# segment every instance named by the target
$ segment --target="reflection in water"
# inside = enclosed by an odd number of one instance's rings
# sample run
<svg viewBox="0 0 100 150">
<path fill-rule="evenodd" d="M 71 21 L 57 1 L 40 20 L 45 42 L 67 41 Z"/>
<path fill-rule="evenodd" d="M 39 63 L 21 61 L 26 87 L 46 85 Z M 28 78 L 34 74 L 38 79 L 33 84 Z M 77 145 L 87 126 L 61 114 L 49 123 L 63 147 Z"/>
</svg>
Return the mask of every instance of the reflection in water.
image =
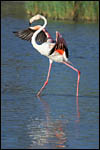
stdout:
<svg viewBox="0 0 100 150">
<path fill-rule="evenodd" d="M 46 120 L 38 118 L 33 119 L 31 120 L 31 124 L 28 125 L 29 132 L 28 133 L 31 138 L 32 142 L 32 145 L 31 143 L 30 148 L 33 148 L 35 144 L 36 146 L 46 146 L 46 144 L 50 144 L 50 148 L 52 144 L 53 148 L 58 148 L 56 147 L 62 148 L 66 147 L 65 144 L 67 141 L 67 137 L 65 133 L 64 132 L 64 122 L 61 120 L 55 119 L 57 120 L 52 120 L 50 114 L 50 108 L 47 102 L 46 102 L 40 98 L 37 99 L 40 100 L 43 105 L 43 106 L 45 110 Z"/>
</svg>

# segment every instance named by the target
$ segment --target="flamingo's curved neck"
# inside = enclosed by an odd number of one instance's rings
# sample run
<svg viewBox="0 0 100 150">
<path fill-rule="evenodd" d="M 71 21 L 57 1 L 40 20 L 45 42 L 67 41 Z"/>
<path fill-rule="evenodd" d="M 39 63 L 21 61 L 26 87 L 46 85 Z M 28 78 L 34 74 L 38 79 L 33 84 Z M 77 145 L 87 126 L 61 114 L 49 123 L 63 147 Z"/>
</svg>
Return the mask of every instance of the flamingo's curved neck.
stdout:
<svg viewBox="0 0 100 150">
<path fill-rule="evenodd" d="M 44 16 L 40 16 L 42 17 L 40 18 L 44 20 L 44 25 L 40 27 L 41 28 L 37 30 L 33 35 L 32 39 L 32 43 L 35 49 L 36 48 L 38 50 L 39 50 L 41 45 L 38 45 L 36 42 L 36 38 L 39 33 L 46 27 L 47 23 L 47 21 L 45 17 Z"/>
</svg>

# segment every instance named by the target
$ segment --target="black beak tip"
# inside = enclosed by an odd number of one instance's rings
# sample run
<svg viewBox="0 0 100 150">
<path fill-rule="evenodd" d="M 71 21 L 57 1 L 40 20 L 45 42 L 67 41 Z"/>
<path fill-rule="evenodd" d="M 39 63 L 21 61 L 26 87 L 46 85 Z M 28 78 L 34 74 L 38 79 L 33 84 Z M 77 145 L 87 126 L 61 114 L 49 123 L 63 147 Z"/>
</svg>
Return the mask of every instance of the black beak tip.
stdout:
<svg viewBox="0 0 100 150">
<path fill-rule="evenodd" d="M 31 26 L 31 23 L 29 21 L 29 26 Z"/>
</svg>

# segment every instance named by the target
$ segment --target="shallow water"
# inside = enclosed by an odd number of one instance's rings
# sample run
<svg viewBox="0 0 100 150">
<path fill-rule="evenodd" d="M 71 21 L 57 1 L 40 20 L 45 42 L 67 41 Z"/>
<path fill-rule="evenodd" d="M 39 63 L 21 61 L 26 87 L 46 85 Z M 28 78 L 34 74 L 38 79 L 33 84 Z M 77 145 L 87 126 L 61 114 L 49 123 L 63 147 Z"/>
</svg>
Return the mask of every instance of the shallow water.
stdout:
<svg viewBox="0 0 100 150">
<path fill-rule="evenodd" d="M 53 63 L 50 77 L 49 82 L 47 86 L 43 92 L 41 97 L 39 99 L 36 95 L 38 91 L 42 86 L 46 78 L 49 63 L 47 58 L 41 55 L 32 47 L 31 43 L 22 40 L 14 36 L 12 32 L 17 30 L 24 29 L 28 27 L 28 17 L 24 14 L 20 13 L 24 10 L 23 3 L 14 5 L 10 5 L 14 3 L 2 3 L 1 34 L 2 35 L 1 42 L 1 79 L 2 87 L 1 91 L 2 105 L 1 109 L 2 113 L 2 124 L 1 128 L 2 134 L 2 148 L 11 149 L 36 149 L 40 148 L 45 149 L 53 148 L 80 149 L 98 149 L 99 145 L 99 105 L 98 107 L 99 95 L 99 51 L 98 44 L 99 46 L 98 24 L 89 24 L 79 23 L 75 24 L 64 21 L 53 21 L 49 20 L 47 28 L 51 34 L 54 39 L 56 30 L 59 31 L 67 42 L 69 50 L 69 59 L 74 65 L 77 68 L 81 71 L 81 75 L 79 89 L 79 106 L 80 118 L 77 118 L 78 114 L 76 106 L 76 89 L 77 73 L 72 70 L 64 65 L 57 63 Z"/>
</svg>

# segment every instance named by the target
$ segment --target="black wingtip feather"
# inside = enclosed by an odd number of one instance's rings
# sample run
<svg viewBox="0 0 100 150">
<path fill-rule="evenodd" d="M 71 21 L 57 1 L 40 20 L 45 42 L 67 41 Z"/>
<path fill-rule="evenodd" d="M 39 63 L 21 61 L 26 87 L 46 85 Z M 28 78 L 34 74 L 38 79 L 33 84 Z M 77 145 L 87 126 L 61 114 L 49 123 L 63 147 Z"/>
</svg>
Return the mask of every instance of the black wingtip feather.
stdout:
<svg viewBox="0 0 100 150">
<path fill-rule="evenodd" d="M 22 39 L 23 40 L 31 41 L 33 35 L 36 30 L 33 30 L 29 28 L 25 30 L 15 31 L 12 32 L 16 35 L 14 36 L 16 36 Z M 42 31 L 37 35 L 36 40 L 36 41 L 41 43 L 46 42 L 47 38 L 45 33 Z"/>
</svg>

